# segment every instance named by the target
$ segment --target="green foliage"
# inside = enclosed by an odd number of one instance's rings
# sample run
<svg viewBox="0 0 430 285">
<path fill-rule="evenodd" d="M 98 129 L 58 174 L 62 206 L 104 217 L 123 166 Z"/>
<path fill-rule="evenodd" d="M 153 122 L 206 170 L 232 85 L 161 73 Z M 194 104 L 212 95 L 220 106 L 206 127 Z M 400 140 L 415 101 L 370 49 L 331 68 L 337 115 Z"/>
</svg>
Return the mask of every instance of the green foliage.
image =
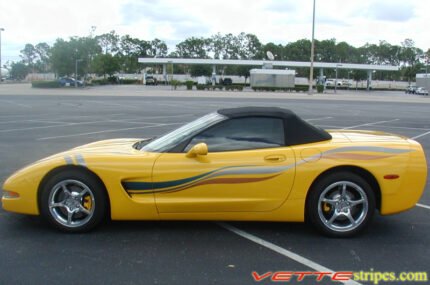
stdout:
<svg viewBox="0 0 430 285">
<path fill-rule="evenodd" d="M 106 85 L 111 83 L 106 79 L 95 79 L 91 81 L 92 85 Z"/>
<path fill-rule="evenodd" d="M 142 81 L 138 79 L 120 79 L 119 83 L 121 84 L 128 85 L 138 84 L 142 84 Z"/>
<path fill-rule="evenodd" d="M 143 66 L 137 62 L 139 57 L 174 57 L 197 58 L 233 59 L 264 59 L 268 50 L 274 54 L 276 60 L 309 61 L 311 42 L 305 38 L 283 45 L 270 42 L 265 44 L 261 43 L 256 35 L 243 33 L 237 34 L 222 34 L 218 33 L 209 37 L 190 37 L 177 44 L 175 50 L 169 51 L 165 42 L 159 39 L 147 40 L 134 38 L 129 35 L 121 36 L 114 31 L 94 36 L 74 37 L 67 39 L 57 39 L 52 47 L 45 43 L 39 43 L 35 45 L 28 42 L 21 51 L 22 62 L 29 70 L 37 72 L 54 72 L 59 76 L 73 76 L 78 78 L 90 73 L 106 74 L 110 75 L 118 71 L 125 73 L 139 73 L 145 68 L 151 67 L 155 71 L 161 72 L 161 65 Z M 377 44 L 369 44 L 359 47 L 355 47 L 345 42 L 338 42 L 334 39 L 315 40 L 315 60 L 319 62 L 373 64 L 388 64 L 400 66 L 401 70 L 397 72 L 376 72 L 372 78 L 379 80 L 388 80 L 399 79 L 412 81 L 423 66 L 430 55 L 430 49 L 426 52 L 416 47 L 413 40 L 407 39 L 398 44 L 391 44 L 382 40 Z M 169 73 L 181 74 L 190 73 L 194 76 L 211 76 L 212 70 L 211 66 L 197 66 L 175 65 L 169 68 Z M 219 67 L 219 73 L 226 75 L 231 74 L 244 76 L 247 81 L 250 67 L 241 66 Z M 338 70 L 338 78 L 352 78 L 359 80 L 367 78 L 365 72 L 359 71 L 351 73 L 346 70 Z M 309 76 L 309 68 L 296 68 L 297 76 L 304 77 Z M 336 72 L 331 69 L 325 69 L 324 73 L 329 78 L 334 78 Z M 78 61 L 78 75 L 74 75 L 77 59 Z"/>
<path fill-rule="evenodd" d="M 112 76 L 113 75 L 120 70 L 120 66 L 118 58 L 113 56 L 110 54 L 99 54 L 94 58 L 93 63 L 93 67 L 94 71 L 96 74 L 105 76 L 106 75 Z"/>
<path fill-rule="evenodd" d="M 190 80 L 186 81 L 185 83 L 187 90 L 192 90 L 194 83 L 194 81 Z M 198 84 L 197 86 L 199 86 Z"/>
<path fill-rule="evenodd" d="M 170 83 L 171 87 L 172 85 L 175 90 L 176 90 L 179 85 L 180 87 L 181 83 L 179 80 L 171 80 Z"/>
<path fill-rule="evenodd" d="M 205 76 L 211 76 L 212 72 L 212 67 L 209 65 L 191 65 L 190 70 L 190 74 L 192 77 Z"/>
<path fill-rule="evenodd" d="M 33 66 L 35 61 L 37 57 L 37 55 L 35 47 L 31 44 L 30 45 L 29 43 L 25 45 L 24 49 L 20 51 L 22 60 L 22 62 L 29 66 Z"/>
<path fill-rule="evenodd" d="M 295 87 L 293 88 L 275 87 L 253 87 L 251 88 L 255 91 L 273 91 L 271 92 L 280 91 L 287 91 L 289 92 L 295 90 L 293 91 L 300 92 L 305 92 L 309 90 L 309 86 L 307 85 L 295 85 Z"/>
<path fill-rule="evenodd" d="M 294 90 L 297 92 L 304 92 L 309 90 L 309 85 L 295 85 Z"/>
<path fill-rule="evenodd" d="M 21 80 L 25 79 L 25 78 L 29 72 L 29 69 L 27 65 L 22 62 L 16 62 L 18 63 L 13 63 L 11 64 L 10 75 L 11 78 L 17 80 Z"/>
<path fill-rule="evenodd" d="M 180 43 L 176 45 L 176 52 L 179 57 L 186 58 L 208 58 L 208 52 L 210 43 L 208 39 L 191 37 Z"/>
<path fill-rule="evenodd" d="M 242 91 L 243 89 L 243 85 L 233 84 L 231 85 L 226 85 L 225 88 L 226 91 L 235 91 L 233 90 Z"/>
<path fill-rule="evenodd" d="M 324 91 L 324 85 L 323 84 L 319 84 L 315 87 L 317 87 L 317 93 L 323 93 Z"/>
<path fill-rule="evenodd" d="M 61 86 L 58 80 L 54 80 L 56 81 L 32 81 L 32 87 L 35 88 L 60 88 Z"/>
</svg>

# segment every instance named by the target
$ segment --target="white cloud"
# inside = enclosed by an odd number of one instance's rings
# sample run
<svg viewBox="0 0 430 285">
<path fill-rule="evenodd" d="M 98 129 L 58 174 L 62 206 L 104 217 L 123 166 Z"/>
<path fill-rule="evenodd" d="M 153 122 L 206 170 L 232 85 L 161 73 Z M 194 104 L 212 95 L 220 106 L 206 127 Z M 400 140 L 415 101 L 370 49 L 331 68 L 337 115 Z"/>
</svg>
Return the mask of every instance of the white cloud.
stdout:
<svg viewBox="0 0 430 285">
<path fill-rule="evenodd" d="M 14 0 L 0 2 L 0 26 L 6 29 L 2 34 L 2 60 L 18 59 L 19 51 L 27 43 L 47 42 L 51 44 L 58 38 L 88 35 L 91 27 L 96 25 L 98 34 L 115 30 L 121 35 L 126 34 L 148 40 L 156 37 L 165 40 L 171 46 L 188 37 L 207 37 L 219 32 L 236 34 L 243 32 L 256 34 L 262 42 L 286 43 L 311 36 L 312 8 L 312 0 L 299 1 L 285 0 L 221 0 L 213 1 L 191 0 L 77 0 L 73 1 L 57 0 L 42 0 L 36 1 Z M 412 38 L 418 47 L 427 50 L 430 46 L 430 39 L 427 35 L 429 1 L 411 0 L 407 1 L 401 0 L 317 0 L 316 19 L 316 39 L 335 38 L 339 41 L 345 41 L 356 46 L 360 46 L 366 43 L 378 43 L 381 39 L 397 45 L 406 38 Z"/>
</svg>

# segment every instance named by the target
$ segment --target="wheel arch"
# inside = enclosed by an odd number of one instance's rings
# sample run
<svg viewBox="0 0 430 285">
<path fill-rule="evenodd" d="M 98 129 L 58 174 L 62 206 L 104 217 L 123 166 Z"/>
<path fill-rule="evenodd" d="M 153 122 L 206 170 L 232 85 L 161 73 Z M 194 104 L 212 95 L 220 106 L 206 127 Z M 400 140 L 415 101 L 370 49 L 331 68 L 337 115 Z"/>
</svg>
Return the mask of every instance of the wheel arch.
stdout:
<svg viewBox="0 0 430 285">
<path fill-rule="evenodd" d="M 342 166 L 337 166 L 326 170 L 317 176 L 312 183 L 306 195 L 305 208 L 305 216 L 307 216 L 307 208 L 310 193 L 315 185 L 323 178 L 333 173 L 340 172 L 348 172 L 353 173 L 359 176 L 368 182 L 374 192 L 376 201 L 376 208 L 380 211 L 382 201 L 380 185 L 373 174 L 367 170 L 357 166 L 346 165 Z"/>
<path fill-rule="evenodd" d="M 107 205 L 108 209 L 109 217 L 111 212 L 110 207 L 110 199 L 109 194 L 104 183 L 100 178 L 99 176 L 89 169 L 83 166 L 75 165 L 64 165 L 55 168 L 51 170 L 44 176 L 39 184 L 37 194 L 37 202 L 39 212 L 40 212 L 41 202 L 41 196 L 42 190 L 44 186 L 50 178 L 59 173 L 67 171 L 75 171 L 80 172 L 84 174 L 88 174 L 98 181 L 97 182 L 101 185 L 103 189 L 101 189 L 105 192 Z"/>
</svg>

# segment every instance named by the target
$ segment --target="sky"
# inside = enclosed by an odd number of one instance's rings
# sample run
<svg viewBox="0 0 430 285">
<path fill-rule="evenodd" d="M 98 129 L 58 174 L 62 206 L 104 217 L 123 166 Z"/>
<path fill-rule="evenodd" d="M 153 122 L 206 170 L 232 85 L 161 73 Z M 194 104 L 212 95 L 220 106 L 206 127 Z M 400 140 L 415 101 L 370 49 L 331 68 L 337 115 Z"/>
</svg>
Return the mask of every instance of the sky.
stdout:
<svg viewBox="0 0 430 285">
<path fill-rule="evenodd" d="M 67 39 L 73 36 L 86 36 L 90 34 L 92 26 L 96 27 L 95 34 L 101 34 L 114 30 L 121 35 L 127 34 L 144 40 L 161 39 L 167 43 L 171 52 L 175 45 L 188 37 L 208 37 L 219 32 L 223 34 L 229 33 L 238 34 L 242 32 L 256 34 L 262 43 L 273 42 L 277 44 L 284 44 L 305 38 L 311 39 L 312 25 L 312 0 L 179 0 L 75 0 L 71 1 L 57 0 L 1 0 L 0 5 L 0 27 L 6 30 L 1 32 L 2 60 L 3 64 L 9 60 L 20 60 L 19 53 L 26 43 L 36 44 L 40 42 L 46 42 L 51 45 L 59 38 Z M 426 51 L 430 48 L 430 34 L 428 30 L 430 17 L 430 0 L 316 0 L 316 15 L 315 38 L 320 40 L 335 38 L 338 42 L 345 41 L 357 47 L 367 43 L 378 44 L 381 39 L 393 44 L 400 44 L 406 37 L 414 40 L 416 46 Z"/>
</svg>

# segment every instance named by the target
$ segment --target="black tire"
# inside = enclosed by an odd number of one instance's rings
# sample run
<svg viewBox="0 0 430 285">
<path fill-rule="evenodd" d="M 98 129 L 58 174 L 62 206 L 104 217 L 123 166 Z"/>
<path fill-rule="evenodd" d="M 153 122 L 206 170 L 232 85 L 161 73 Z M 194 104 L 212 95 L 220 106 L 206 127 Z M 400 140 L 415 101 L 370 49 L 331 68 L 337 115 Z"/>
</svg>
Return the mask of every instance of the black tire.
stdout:
<svg viewBox="0 0 430 285">
<path fill-rule="evenodd" d="M 375 195 L 373 190 L 367 182 L 360 176 L 350 172 L 336 172 L 323 177 L 314 184 L 310 191 L 306 206 L 306 210 L 307 218 L 314 227 L 323 234 L 332 237 L 351 237 L 361 232 L 367 227 L 373 216 L 375 211 Z"/>
<path fill-rule="evenodd" d="M 65 232 L 86 232 L 97 226 L 107 218 L 108 210 L 108 199 L 105 188 L 93 174 L 84 171 L 76 170 L 69 170 L 55 174 L 51 177 L 42 185 L 39 197 L 39 207 L 41 216 L 53 226 L 58 229 Z"/>
</svg>

